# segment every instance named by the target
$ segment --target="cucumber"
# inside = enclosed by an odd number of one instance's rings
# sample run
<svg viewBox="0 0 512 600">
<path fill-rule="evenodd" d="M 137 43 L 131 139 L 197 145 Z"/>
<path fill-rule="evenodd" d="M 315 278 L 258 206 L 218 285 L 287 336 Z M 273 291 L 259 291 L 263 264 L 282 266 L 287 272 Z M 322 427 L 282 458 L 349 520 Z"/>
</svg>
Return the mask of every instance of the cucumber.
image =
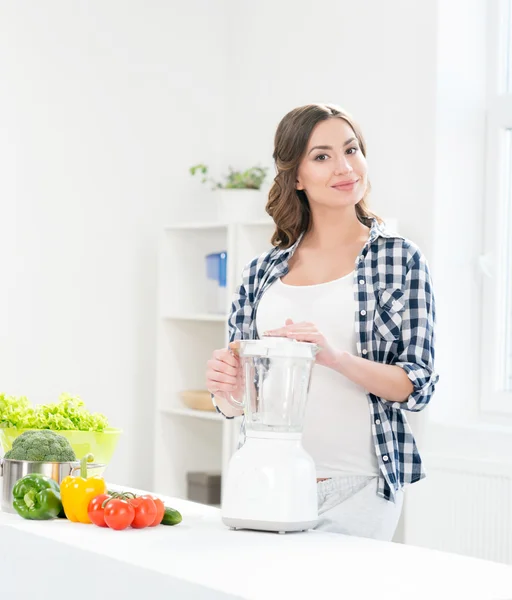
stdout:
<svg viewBox="0 0 512 600">
<path fill-rule="evenodd" d="M 179 524 L 182 520 L 182 515 L 176 510 L 171 508 L 165 507 L 165 510 L 163 518 L 161 522 L 162 525 L 168 525 L 170 526 Z"/>
</svg>

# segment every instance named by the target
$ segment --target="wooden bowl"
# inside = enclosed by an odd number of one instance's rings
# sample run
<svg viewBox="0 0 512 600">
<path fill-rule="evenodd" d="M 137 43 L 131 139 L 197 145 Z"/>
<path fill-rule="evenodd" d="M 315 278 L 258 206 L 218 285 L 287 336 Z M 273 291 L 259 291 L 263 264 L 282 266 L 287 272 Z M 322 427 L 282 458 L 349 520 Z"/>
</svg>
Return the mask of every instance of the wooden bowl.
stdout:
<svg viewBox="0 0 512 600">
<path fill-rule="evenodd" d="M 195 410 L 208 411 L 215 411 L 215 408 L 212 402 L 210 392 L 203 390 L 189 390 L 183 391 L 180 395 L 182 400 L 187 407 Z"/>
</svg>

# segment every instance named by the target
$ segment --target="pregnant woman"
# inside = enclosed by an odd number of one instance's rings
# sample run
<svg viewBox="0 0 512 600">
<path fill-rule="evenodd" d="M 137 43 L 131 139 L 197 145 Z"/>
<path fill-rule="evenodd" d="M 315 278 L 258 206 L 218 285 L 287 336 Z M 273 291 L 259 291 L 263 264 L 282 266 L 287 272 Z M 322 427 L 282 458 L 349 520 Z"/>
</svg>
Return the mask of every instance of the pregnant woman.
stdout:
<svg viewBox="0 0 512 600">
<path fill-rule="evenodd" d="M 430 402 L 438 377 L 434 370 L 435 303 L 427 262 L 415 243 L 387 230 L 381 219 L 369 211 L 366 203 L 369 192 L 365 143 L 360 129 L 349 114 L 333 105 L 313 104 L 296 108 L 287 114 L 278 125 L 273 154 L 277 171 L 266 208 L 276 225 L 272 241 L 273 248 L 247 265 L 233 302 L 229 321 L 231 342 L 271 335 L 319 344 L 304 423 L 303 444 L 317 465 L 319 520 L 318 529 L 391 541 L 402 509 L 404 487 L 425 477 L 416 443 L 406 418 L 406 411 L 420 411 Z M 230 401 L 230 395 L 241 401 L 239 361 L 227 348 L 216 350 L 207 366 L 207 385 L 218 411 L 228 418 L 243 414 Z M 240 442 L 244 441 L 243 423 Z"/>
</svg>

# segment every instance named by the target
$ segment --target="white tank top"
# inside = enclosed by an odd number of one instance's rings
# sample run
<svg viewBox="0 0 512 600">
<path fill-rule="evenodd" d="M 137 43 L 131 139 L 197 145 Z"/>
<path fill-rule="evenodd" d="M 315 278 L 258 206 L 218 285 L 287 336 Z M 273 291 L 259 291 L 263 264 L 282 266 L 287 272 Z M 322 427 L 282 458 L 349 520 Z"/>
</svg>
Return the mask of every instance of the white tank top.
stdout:
<svg viewBox="0 0 512 600">
<path fill-rule="evenodd" d="M 315 461 L 318 477 L 333 477 L 348 473 L 373 476 L 379 473 L 378 465 L 371 432 L 371 418 L 365 390 L 334 370 L 316 364 L 313 370 L 303 432 L 303 446 Z M 314 323 L 336 349 L 356 354 L 355 314 L 357 310 L 353 287 L 353 272 L 345 277 L 323 284 L 304 286 L 293 286 L 284 283 L 279 279 L 264 293 L 257 308 L 256 325 L 260 338 L 264 331 L 284 326 L 287 317 L 296 322 L 305 321 Z"/>
</svg>

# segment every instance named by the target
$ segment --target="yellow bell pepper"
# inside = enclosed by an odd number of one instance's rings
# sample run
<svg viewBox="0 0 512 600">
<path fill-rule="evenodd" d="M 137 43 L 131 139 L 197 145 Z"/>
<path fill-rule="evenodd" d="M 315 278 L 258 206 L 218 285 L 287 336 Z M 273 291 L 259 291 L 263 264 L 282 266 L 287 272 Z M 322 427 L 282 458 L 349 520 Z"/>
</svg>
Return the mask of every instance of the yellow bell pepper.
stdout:
<svg viewBox="0 0 512 600">
<path fill-rule="evenodd" d="M 87 477 L 87 462 L 93 461 L 93 456 L 88 454 L 81 460 L 80 473 L 80 477 L 68 476 L 62 480 L 60 487 L 62 505 L 67 519 L 73 522 L 78 522 L 87 524 L 91 523 L 88 513 L 88 506 L 91 499 L 108 491 L 104 479 L 97 477 Z"/>
</svg>

